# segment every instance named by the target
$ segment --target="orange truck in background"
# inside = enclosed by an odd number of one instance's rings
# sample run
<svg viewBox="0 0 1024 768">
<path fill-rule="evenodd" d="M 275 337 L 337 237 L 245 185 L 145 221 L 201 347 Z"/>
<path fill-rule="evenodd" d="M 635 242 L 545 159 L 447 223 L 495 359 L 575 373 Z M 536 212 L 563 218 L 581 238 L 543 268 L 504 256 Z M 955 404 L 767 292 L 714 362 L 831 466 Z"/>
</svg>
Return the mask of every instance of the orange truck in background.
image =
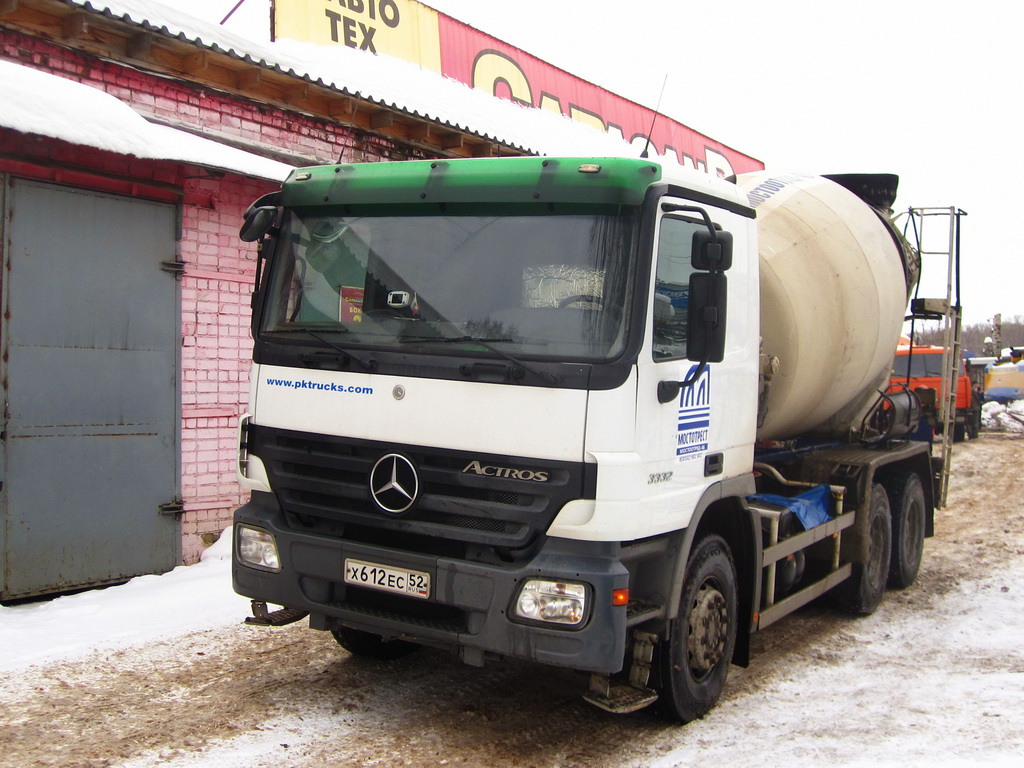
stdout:
<svg viewBox="0 0 1024 768">
<path fill-rule="evenodd" d="M 943 347 L 923 345 L 899 345 L 895 354 L 890 383 L 893 388 L 903 384 L 918 394 L 922 402 L 922 412 L 934 426 L 939 427 L 937 416 L 944 391 L 942 377 Z M 975 394 L 964 360 L 960 359 L 957 382 L 954 423 L 954 440 L 963 440 L 965 436 L 972 439 L 978 436 L 981 423 L 981 398 Z"/>
</svg>

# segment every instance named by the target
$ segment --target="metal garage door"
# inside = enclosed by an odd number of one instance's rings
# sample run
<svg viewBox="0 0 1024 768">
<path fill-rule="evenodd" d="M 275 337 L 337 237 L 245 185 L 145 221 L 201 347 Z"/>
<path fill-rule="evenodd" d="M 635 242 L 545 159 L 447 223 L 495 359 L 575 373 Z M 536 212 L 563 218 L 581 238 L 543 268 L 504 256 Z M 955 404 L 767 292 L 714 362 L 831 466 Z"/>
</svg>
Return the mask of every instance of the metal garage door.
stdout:
<svg viewBox="0 0 1024 768">
<path fill-rule="evenodd" d="M 174 275 L 161 270 L 161 263 L 174 258 L 176 211 L 174 206 L 10 178 L 3 187 L 3 319 L 0 323 L 4 406 L 0 501 L 0 598 L 11 598 L 119 581 L 135 575 L 168 571 L 180 562 L 180 523 L 174 514 L 161 513 L 160 506 L 178 498 L 178 385 L 179 293 Z"/>
</svg>

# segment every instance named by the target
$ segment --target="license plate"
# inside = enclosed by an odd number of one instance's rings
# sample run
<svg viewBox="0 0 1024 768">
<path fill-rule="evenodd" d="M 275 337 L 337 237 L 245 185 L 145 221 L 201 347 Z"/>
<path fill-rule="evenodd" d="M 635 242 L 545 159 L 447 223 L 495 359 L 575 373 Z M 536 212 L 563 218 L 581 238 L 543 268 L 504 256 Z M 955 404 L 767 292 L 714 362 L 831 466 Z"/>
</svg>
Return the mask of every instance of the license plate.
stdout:
<svg viewBox="0 0 1024 768">
<path fill-rule="evenodd" d="M 347 558 L 344 562 L 344 583 L 419 598 L 428 598 L 430 594 L 430 574 Z"/>
</svg>

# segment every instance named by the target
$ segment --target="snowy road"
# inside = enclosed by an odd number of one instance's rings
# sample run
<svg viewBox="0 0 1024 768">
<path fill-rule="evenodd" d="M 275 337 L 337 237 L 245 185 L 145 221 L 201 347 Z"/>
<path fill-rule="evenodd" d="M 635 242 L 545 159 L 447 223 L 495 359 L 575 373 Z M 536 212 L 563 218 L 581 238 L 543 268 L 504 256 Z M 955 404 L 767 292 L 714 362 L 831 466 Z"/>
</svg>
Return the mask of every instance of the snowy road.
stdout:
<svg viewBox="0 0 1024 768">
<path fill-rule="evenodd" d="M 200 565 L 42 604 L 0 608 L 0 701 L 0 767 L 52 766 L 206 768 L 292 766 L 625 766 L 757 765 L 766 766 L 1024 766 L 1024 524 L 1023 437 L 986 435 L 957 448 L 948 507 L 938 514 L 936 538 L 928 540 L 919 583 L 902 592 L 890 592 L 876 615 L 857 620 L 815 604 L 754 637 L 754 661 L 746 671 L 734 667 L 722 702 L 707 718 L 679 728 L 647 711 L 620 718 L 597 711 L 579 700 L 587 679 L 572 673 L 516 662 L 469 669 L 444 653 L 427 650 L 388 665 L 354 658 L 336 646 L 330 636 L 298 625 L 272 630 L 242 626 L 248 603 L 231 594 L 223 542 Z"/>
</svg>

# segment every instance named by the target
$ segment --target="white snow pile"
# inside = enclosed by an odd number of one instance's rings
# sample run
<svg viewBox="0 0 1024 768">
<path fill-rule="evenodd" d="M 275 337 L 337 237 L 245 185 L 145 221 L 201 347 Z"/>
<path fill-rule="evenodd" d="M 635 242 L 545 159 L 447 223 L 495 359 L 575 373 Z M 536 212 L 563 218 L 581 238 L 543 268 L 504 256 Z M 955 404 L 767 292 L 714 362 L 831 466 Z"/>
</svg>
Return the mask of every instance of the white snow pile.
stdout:
<svg viewBox="0 0 1024 768">
<path fill-rule="evenodd" d="M 1024 400 L 1015 400 L 1007 404 L 988 402 L 983 405 L 982 414 L 982 427 L 989 431 L 1024 433 Z"/>
</svg>

